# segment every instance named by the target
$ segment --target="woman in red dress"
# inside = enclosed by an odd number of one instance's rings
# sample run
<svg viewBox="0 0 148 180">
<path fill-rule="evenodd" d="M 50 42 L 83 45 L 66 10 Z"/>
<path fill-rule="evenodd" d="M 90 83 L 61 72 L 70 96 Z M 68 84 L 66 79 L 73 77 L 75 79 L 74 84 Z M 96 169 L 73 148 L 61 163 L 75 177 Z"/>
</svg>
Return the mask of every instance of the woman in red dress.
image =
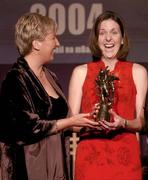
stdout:
<svg viewBox="0 0 148 180">
<path fill-rule="evenodd" d="M 108 66 L 109 73 L 118 77 L 120 79 L 114 82 L 115 91 L 114 94 L 114 102 L 110 113 L 113 119 L 110 123 L 104 119 L 99 122 L 99 127 L 97 131 L 92 129 L 90 130 L 75 128 L 75 130 L 80 132 L 80 141 L 77 146 L 75 168 L 75 180 L 142 180 L 142 172 L 140 158 L 140 152 L 139 143 L 137 139 L 136 132 L 140 131 L 144 124 L 144 106 L 148 83 L 147 72 L 145 68 L 139 64 L 125 61 L 128 54 L 128 40 L 126 31 L 122 19 L 115 13 L 110 11 L 106 11 L 97 18 L 92 29 L 90 40 L 90 47 L 94 61 L 86 64 L 77 66 L 74 70 L 70 81 L 69 92 L 69 102 L 72 114 L 76 114 L 80 111 L 85 112 L 92 112 L 95 104 L 99 102 L 99 97 L 97 93 L 96 83 L 95 81 L 99 71 Z"/>
</svg>

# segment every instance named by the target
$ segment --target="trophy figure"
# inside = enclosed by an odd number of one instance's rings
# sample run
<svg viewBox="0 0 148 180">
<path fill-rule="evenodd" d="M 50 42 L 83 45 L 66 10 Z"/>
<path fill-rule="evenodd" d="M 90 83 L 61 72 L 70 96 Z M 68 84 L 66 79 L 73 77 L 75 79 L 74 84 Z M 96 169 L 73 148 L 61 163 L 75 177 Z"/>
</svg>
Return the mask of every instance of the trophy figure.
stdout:
<svg viewBox="0 0 148 180">
<path fill-rule="evenodd" d="M 109 74 L 109 71 L 107 66 L 104 70 L 101 69 L 97 76 L 96 83 L 98 91 L 97 94 L 98 94 L 100 98 L 99 107 L 99 112 L 97 113 L 96 120 L 98 121 L 103 120 L 110 121 L 110 118 L 109 109 L 111 109 L 114 101 L 114 90 L 115 92 L 114 82 L 115 80 L 119 80 L 119 78 L 113 75 Z"/>
</svg>

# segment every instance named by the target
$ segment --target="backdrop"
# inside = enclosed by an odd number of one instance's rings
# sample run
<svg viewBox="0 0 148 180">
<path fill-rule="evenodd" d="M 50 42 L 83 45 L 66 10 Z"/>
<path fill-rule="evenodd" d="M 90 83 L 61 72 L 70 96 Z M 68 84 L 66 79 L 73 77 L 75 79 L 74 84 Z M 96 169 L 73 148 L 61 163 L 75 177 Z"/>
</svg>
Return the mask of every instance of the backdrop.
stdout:
<svg viewBox="0 0 148 180">
<path fill-rule="evenodd" d="M 54 63 L 82 63 L 90 60 L 90 53 L 88 47 L 88 39 L 90 31 L 92 27 L 93 22 L 96 17 L 105 10 L 111 10 L 115 11 L 121 15 L 124 19 L 126 23 L 130 39 L 131 49 L 129 57 L 132 61 L 143 62 L 147 62 L 148 58 L 147 48 L 148 40 L 148 0 L 83 0 L 31 0 L 1 0 L 0 5 L 0 64 L 10 64 L 14 62 L 16 58 L 17 53 L 14 44 L 14 25 L 19 17 L 24 13 L 29 12 L 38 12 L 44 15 L 50 16 L 57 21 L 58 25 L 58 37 L 62 46 L 57 50 L 57 54 Z"/>
</svg>

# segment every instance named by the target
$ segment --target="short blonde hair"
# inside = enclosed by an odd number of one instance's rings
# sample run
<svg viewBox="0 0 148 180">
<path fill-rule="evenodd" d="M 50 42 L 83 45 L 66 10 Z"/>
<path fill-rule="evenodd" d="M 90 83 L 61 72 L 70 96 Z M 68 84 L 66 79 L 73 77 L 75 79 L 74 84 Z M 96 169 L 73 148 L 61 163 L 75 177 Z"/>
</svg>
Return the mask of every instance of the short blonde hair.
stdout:
<svg viewBox="0 0 148 180">
<path fill-rule="evenodd" d="M 56 23 L 50 18 L 46 16 L 43 16 L 37 13 L 29 13 L 25 14 L 19 18 L 15 26 L 15 42 L 19 52 L 21 56 L 24 56 L 30 53 L 32 49 L 32 41 L 35 40 L 44 40 L 44 39 L 49 32 L 54 32 L 56 27 Z"/>
</svg>

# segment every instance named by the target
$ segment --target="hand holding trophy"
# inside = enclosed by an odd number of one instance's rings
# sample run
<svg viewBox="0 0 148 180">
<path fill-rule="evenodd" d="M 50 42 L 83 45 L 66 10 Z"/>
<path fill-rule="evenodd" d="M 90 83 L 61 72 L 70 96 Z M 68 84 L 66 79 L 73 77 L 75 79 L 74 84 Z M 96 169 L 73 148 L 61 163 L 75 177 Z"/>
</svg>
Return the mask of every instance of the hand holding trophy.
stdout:
<svg viewBox="0 0 148 180">
<path fill-rule="evenodd" d="M 115 90 L 114 83 L 115 80 L 119 80 L 119 78 L 113 75 L 109 74 L 109 71 L 108 66 L 103 70 L 101 69 L 98 74 L 97 77 L 96 82 L 97 90 L 98 90 L 97 94 L 98 94 L 100 98 L 99 105 L 99 110 L 97 114 L 96 115 L 96 120 L 98 121 L 103 120 L 110 121 L 110 118 L 109 109 L 111 109 L 114 101 L 114 94 Z"/>
</svg>

